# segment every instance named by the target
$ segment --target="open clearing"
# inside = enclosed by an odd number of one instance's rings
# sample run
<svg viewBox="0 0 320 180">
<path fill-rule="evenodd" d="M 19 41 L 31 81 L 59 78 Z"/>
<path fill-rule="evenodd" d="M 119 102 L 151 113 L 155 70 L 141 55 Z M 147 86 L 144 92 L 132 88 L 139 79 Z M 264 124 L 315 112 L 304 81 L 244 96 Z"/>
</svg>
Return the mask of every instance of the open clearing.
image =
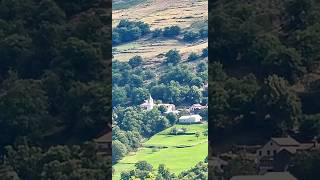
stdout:
<svg viewBox="0 0 320 180">
<path fill-rule="evenodd" d="M 125 19 L 133 21 L 142 21 L 149 24 L 152 29 L 159 28 L 163 28 L 168 26 L 177 25 L 184 30 L 198 31 L 206 26 L 207 26 L 208 14 L 207 15 L 208 4 L 207 0 L 197 0 L 192 6 L 192 0 L 146 0 L 135 6 L 133 6 L 127 9 L 113 10 L 112 17 L 113 26 L 116 26 L 120 20 Z M 207 39 L 194 44 L 189 44 L 184 42 L 179 39 L 164 39 L 166 38 L 155 39 L 149 36 L 135 41 L 112 47 L 114 48 L 113 55 L 115 60 L 126 61 L 136 55 L 142 56 L 144 59 L 149 60 L 154 58 L 160 54 L 163 54 L 172 49 L 178 49 L 183 56 L 192 52 L 199 53 L 208 46 Z"/>
<path fill-rule="evenodd" d="M 134 168 L 134 164 L 139 161 L 146 161 L 152 165 L 156 170 L 159 164 L 165 164 L 170 170 L 172 172 L 178 175 L 180 173 L 191 168 L 199 162 L 204 160 L 208 154 L 208 143 L 207 137 L 203 134 L 207 129 L 207 124 L 199 124 L 195 125 L 176 125 L 153 136 L 153 137 L 144 143 L 142 148 L 141 148 L 136 152 L 123 158 L 120 162 L 114 165 L 115 173 L 113 177 L 115 179 L 120 179 L 120 173 L 124 171 L 128 171 Z M 173 127 L 180 129 L 184 126 L 187 130 L 187 134 L 183 135 L 167 135 Z M 198 139 L 195 135 L 196 131 L 200 133 Z M 167 147 L 165 148 L 156 148 L 158 147 Z M 177 147 L 179 146 L 186 146 L 184 147 Z"/>
<path fill-rule="evenodd" d="M 155 57 L 160 54 L 164 54 L 170 50 L 175 49 L 179 50 L 181 55 L 184 56 L 182 55 L 188 54 L 192 52 L 199 53 L 205 48 L 209 46 L 207 41 L 203 41 L 198 43 L 191 44 L 185 43 L 175 39 L 159 39 L 155 41 L 155 40 L 142 39 L 140 40 L 124 44 L 117 46 L 113 47 L 116 49 L 113 53 L 114 57 L 114 59 L 122 61 L 126 61 L 130 59 L 132 57 L 138 55 L 142 57 L 147 60 L 147 59 L 151 59 Z"/>
<path fill-rule="evenodd" d="M 180 26 L 182 28 L 190 27 L 192 23 L 202 21 L 206 21 L 208 18 L 207 8 L 208 10 L 208 4 L 207 0 L 197 0 L 193 6 L 192 4 L 192 0 L 150 0 L 138 5 L 127 9 L 113 10 L 112 16 L 113 26 L 115 26 L 121 19 L 136 20 L 142 21 L 146 23 L 150 24 L 152 29 L 158 28 L 162 28 L 167 26 L 176 25 Z"/>
</svg>

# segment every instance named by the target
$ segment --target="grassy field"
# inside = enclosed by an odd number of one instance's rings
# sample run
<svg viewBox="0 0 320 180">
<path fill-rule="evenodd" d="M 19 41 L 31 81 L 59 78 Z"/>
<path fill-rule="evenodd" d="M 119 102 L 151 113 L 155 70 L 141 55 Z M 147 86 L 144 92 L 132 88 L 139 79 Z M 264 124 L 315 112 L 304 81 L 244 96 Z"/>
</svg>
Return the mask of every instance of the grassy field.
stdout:
<svg viewBox="0 0 320 180">
<path fill-rule="evenodd" d="M 154 136 L 145 143 L 144 142 L 144 146 L 164 146 L 168 147 L 185 146 L 198 145 L 196 144 L 207 142 L 207 137 L 202 134 L 197 138 L 194 133 L 199 132 L 205 132 L 207 128 L 206 126 L 202 125 L 178 125 L 174 126 L 175 128 L 180 129 L 183 127 L 185 127 L 190 135 L 169 135 L 168 133 L 173 127 L 162 132 Z"/>
<path fill-rule="evenodd" d="M 133 153 L 127 156 L 114 166 L 115 172 L 113 179 L 120 179 L 121 171 L 127 171 L 134 168 L 134 165 L 136 162 L 144 160 L 153 165 L 156 170 L 159 164 L 165 164 L 169 168 L 171 172 L 178 174 L 183 171 L 189 169 L 198 163 L 198 162 L 203 161 L 208 154 L 208 148 L 207 137 L 203 134 L 207 129 L 207 124 L 198 124 L 196 125 L 176 125 L 173 126 L 179 129 L 183 127 L 187 129 L 187 135 L 174 135 L 176 136 L 168 135 L 169 129 L 165 130 L 157 134 L 143 144 L 144 147 L 140 148 L 136 153 Z M 151 148 L 148 146 L 163 147 L 168 147 L 166 148 L 159 149 L 155 148 Z M 200 132 L 200 136 L 197 138 L 194 133 Z M 179 148 L 176 146 L 186 146 L 188 147 Z"/>
</svg>

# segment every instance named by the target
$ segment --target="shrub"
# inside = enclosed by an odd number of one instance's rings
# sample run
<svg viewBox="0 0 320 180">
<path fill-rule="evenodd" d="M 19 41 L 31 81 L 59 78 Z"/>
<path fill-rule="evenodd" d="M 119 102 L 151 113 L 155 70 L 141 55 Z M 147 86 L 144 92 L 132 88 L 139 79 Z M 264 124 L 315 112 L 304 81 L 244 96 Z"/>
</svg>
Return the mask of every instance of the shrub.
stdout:
<svg viewBox="0 0 320 180">
<path fill-rule="evenodd" d="M 160 37 L 162 34 L 162 30 L 158 28 L 156 29 L 152 32 L 152 37 L 157 38 L 155 37 Z"/>
<path fill-rule="evenodd" d="M 208 29 L 201 29 L 199 32 L 200 39 L 201 38 L 207 38 L 208 36 Z"/>
<path fill-rule="evenodd" d="M 140 56 L 135 56 L 129 59 L 129 64 L 133 67 L 137 67 L 141 65 L 143 61 L 143 58 Z"/>
<path fill-rule="evenodd" d="M 199 57 L 196 53 L 192 52 L 192 54 L 191 52 L 188 58 L 188 61 L 193 61 L 198 59 Z"/>
<path fill-rule="evenodd" d="M 178 50 L 174 49 L 173 49 L 169 51 L 165 54 L 167 64 L 168 63 L 177 64 L 181 59 L 181 57 Z"/>
<path fill-rule="evenodd" d="M 194 32 L 190 31 L 186 33 L 185 34 L 183 38 L 184 41 L 188 42 L 192 42 L 196 41 L 199 37 L 199 33 Z"/>
<path fill-rule="evenodd" d="M 163 34 L 163 36 L 168 37 L 174 37 L 180 34 L 181 28 L 177 26 L 172 26 L 170 27 L 165 27 Z"/>
<path fill-rule="evenodd" d="M 200 56 L 204 57 L 208 57 L 208 48 L 206 48 L 202 50 L 202 55 Z"/>
</svg>

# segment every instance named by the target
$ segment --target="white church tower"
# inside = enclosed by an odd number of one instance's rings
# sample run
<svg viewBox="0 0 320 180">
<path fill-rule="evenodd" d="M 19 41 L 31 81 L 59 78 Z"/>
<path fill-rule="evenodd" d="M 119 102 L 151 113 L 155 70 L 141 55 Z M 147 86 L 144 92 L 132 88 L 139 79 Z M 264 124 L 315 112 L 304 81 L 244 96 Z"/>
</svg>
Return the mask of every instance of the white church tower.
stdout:
<svg viewBox="0 0 320 180">
<path fill-rule="evenodd" d="M 139 106 L 147 110 L 148 111 L 152 110 L 154 107 L 154 101 L 152 97 L 150 96 L 152 95 L 150 95 L 148 100 L 145 100 L 145 102 Z"/>
<path fill-rule="evenodd" d="M 148 111 L 152 110 L 154 106 L 154 102 L 152 97 L 151 96 L 150 94 L 149 98 L 148 103 L 149 101 L 149 106 L 147 108 Z"/>
</svg>

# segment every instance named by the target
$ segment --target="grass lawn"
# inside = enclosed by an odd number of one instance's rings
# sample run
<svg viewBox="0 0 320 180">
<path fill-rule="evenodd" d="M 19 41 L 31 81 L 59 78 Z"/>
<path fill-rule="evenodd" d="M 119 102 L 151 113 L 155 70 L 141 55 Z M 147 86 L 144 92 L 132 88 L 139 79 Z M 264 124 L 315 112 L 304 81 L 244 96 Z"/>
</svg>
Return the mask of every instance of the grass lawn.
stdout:
<svg viewBox="0 0 320 180">
<path fill-rule="evenodd" d="M 208 154 L 208 148 L 207 137 L 201 133 L 207 130 L 207 124 L 199 124 L 197 125 L 179 125 L 173 126 L 178 128 L 185 127 L 188 129 L 187 132 L 200 132 L 201 134 L 198 139 L 193 135 L 184 135 L 170 136 L 164 135 L 170 130 L 168 129 L 159 133 L 154 136 L 148 141 L 143 144 L 146 145 L 153 145 L 166 146 L 169 148 L 160 149 L 148 148 L 144 147 L 139 149 L 137 152 L 127 156 L 118 163 L 113 166 L 115 173 L 112 179 L 120 179 L 121 171 L 127 171 L 133 169 L 136 162 L 144 160 L 151 164 L 156 170 L 159 164 L 165 164 L 170 170 L 172 172 L 178 175 L 180 173 L 185 170 L 189 169 L 198 163 L 198 162 L 203 161 Z M 177 145 L 194 145 L 190 147 L 181 148 L 173 147 Z"/>
<path fill-rule="evenodd" d="M 172 146 L 191 145 L 195 145 L 200 143 L 207 142 L 207 137 L 202 134 L 203 132 L 207 130 L 207 125 L 176 125 L 175 127 L 178 129 L 183 128 L 183 127 L 187 129 L 187 133 L 194 133 L 198 132 L 201 134 L 198 138 L 194 135 L 196 134 L 180 135 L 170 135 L 168 134 L 173 127 L 159 133 L 158 134 L 154 136 L 145 143 L 144 142 L 144 146 L 165 146 L 169 147 Z"/>
</svg>

